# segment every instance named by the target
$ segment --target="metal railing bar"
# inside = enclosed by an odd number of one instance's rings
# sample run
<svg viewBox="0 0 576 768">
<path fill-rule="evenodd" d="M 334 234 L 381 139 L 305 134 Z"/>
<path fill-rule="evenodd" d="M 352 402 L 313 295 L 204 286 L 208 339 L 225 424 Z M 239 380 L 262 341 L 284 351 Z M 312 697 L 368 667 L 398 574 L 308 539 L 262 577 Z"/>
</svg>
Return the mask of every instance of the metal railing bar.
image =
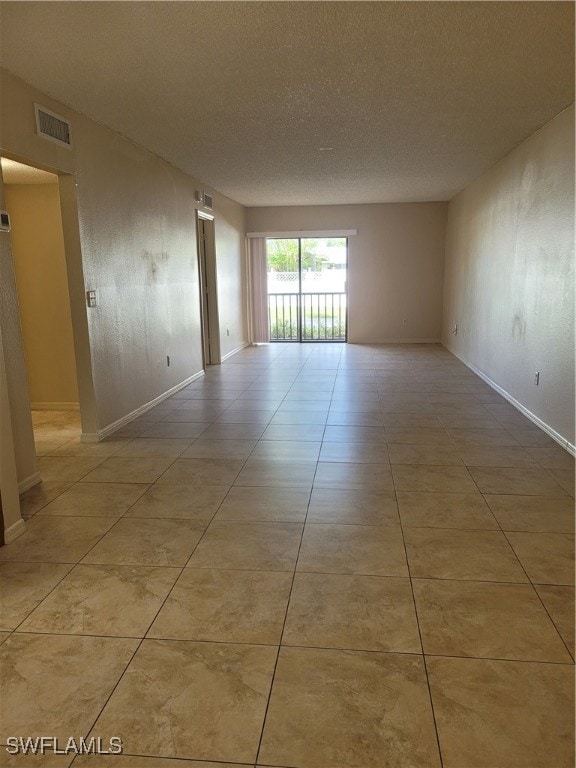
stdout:
<svg viewBox="0 0 576 768">
<path fill-rule="evenodd" d="M 268 308 L 269 338 L 274 341 L 347 341 L 347 303 L 347 294 L 343 292 L 319 292 L 291 293 L 268 293 Z"/>
</svg>

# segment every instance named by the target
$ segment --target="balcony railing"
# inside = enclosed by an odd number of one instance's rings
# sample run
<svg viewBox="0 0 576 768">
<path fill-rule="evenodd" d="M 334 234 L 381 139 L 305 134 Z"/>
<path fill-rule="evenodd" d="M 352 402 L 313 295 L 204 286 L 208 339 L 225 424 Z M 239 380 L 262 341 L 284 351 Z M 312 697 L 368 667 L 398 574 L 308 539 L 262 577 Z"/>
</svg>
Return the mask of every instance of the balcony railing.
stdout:
<svg viewBox="0 0 576 768">
<path fill-rule="evenodd" d="M 268 293 L 269 336 L 271 341 L 346 341 L 346 292 L 322 292 L 320 293 Z"/>
</svg>

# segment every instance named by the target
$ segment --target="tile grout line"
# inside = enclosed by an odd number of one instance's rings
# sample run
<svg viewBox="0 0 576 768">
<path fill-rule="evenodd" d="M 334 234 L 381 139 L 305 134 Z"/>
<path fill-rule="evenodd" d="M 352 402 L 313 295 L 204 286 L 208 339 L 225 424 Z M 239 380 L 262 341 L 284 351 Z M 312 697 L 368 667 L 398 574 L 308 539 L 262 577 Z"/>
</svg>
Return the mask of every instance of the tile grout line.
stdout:
<svg viewBox="0 0 576 768">
<path fill-rule="evenodd" d="M 209 522 L 186 562 L 182 567 L 171 588 L 148 626 L 148 628 L 137 644 L 135 649 L 122 673 L 113 687 L 110 693 L 106 698 L 102 706 L 99 710 L 91 726 L 88 728 L 87 735 L 91 733 L 107 705 L 120 684 L 140 648 L 141 648 L 150 628 L 153 624 L 181 576 L 194 552 L 203 538 L 209 526 L 228 493 L 218 506 Z M 102 539 L 106 535 L 114 528 L 123 516 L 112 525 L 84 555 L 80 560 L 83 560 L 86 556 Z M 153 485 L 160 479 L 158 478 L 151 484 Z M 177 460 L 175 459 L 169 466 L 171 466 Z M 70 572 L 74 569 L 74 565 Z M 126 512 L 131 508 L 130 506 Z M 79 561 L 76 565 L 80 564 Z M 160 477 L 164 474 L 163 472 Z"/>
<path fill-rule="evenodd" d="M 506 541 L 517 562 L 524 573 L 532 589 L 543 608 L 550 621 L 567 652 L 570 658 L 574 659 L 573 653 L 568 646 L 546 607 L 527 570 L 524 566 L 521 560 L 513 546 L 506 532 L 502 527 L 497 517 L 492 513 L 498 526 L 500 532 Z M 492 510 L 486 498 L 487 494 L 481 491 L 475 479 L 473 478 L 479 492 L 490 510 Z"/>
<path fill-rule="evenodd" d="M 272 677 L 266 710 L 261 730 L 260 741 L 258 748 L 258 753 L 260 750 L 260 746 L 262 741 L 268 708 L 271 698 L 278 661 L 282 644 L 282 639 L 285 631 L 290 602 L 295 581 L 297 570 L 296 571 L 304 535 L 307 525 L 313 525 L 316 523 L 308 523 L 308 517 L 312 496 L 314 489 L 314 483 L 318 469 L 318 466 L 320 462 L 320 453 L 315 463 L 315 470 L 311 488 L 309 493 L 307 509 L 302 527 L 302 532 L 300 538 L 300 542 L 296 559 L 292 573 L 292 580 L 289 598 L 286 607 L 281 635 L 276 658 L 276 663 Z M 232 489 L 240 473 L 248 460 L 252 455 L 257 445 L 262 442 L 262 433 L 255 443 L 255 445 L 244 461 L 242 467 L 237 474 L 232 484 L 229 486 L 226 494 L 220 502 L 205 528 L 199 539 L 196 543 L 192 552 L 185 564 L 180 569 L 180 573 L 177 577 L 169 592 L 164 599 L 154 618 L 151 622 L 147 631 L 141 639 L 137 649 L 129 661 L 120 679 L 122 679 L 123 676 L 132 662 L 135 654 L 136 654 L 151 627 L 168 598 L 177 583 L 188 566 L 189 562 L 198 546 L 204 537 L 207 531 L 228 495 Z M 433 703 L 431 693 L 430 685 L 428 677 L 428 671 L 426 665 L 426 657 L 423 650 L 422 637 L 416 603 L 415 598 L 409 561 L 407 557 L 406 543 L 404 537 L 404 530 L 401 517 L 399 514 L 400 522 L 400 528 L 402 535 L 403 542 L 406 560 L 408 567 L 408 577 L 410 580 L 412 596 L 421 645 L 423 653 L 415 655 L 421 655 L 424 659 L 424 665 L 426 673 L 429 693 L 437 738 L 440 757 L 442 761 L 442 755 L 439 744 L 439 737 L 435 719 Z M 308 362 L 312 356 L 312 352 L 309 352 L 304 360 L 301 364 L 298 373 L 293 380 L 290 387 L 281 400 L 281 404 L 285 402 L 290 392 L 300 376 L 305 369 Z M 498 520 L 496 518 L 496 522 L 501 533 L 503 533 L 508 543 L 515 555 L 528 579 L 528 583 L 531 585 L 533 590 L 537 592 L 534 584 L 528 575 L 521 563 L 505 532 L 502 528 Z M 342 348 L 340 352 L 336 375 L 332 387 L 332 393 L 330 401 L 332 405 L 334 393 L 338 383 L 338 376 L 341 370 L 343 370 L 346 374 L 346 369 L 342 369 L 341 369 L 342 361 Z M 101 540 L 105 536 L 114 528 L 117 524 L 138 501 L 137 499 L 131 506 L 127 508 L 114 524 L 104 533 L 88 552 L 90 552 Z M 256 382 L 264 371 L 269 370 L 273 368 L 273 361 L 272 361 L 260 371 L 252 383 Z M 424 387 L 421 391 L 424 397 L 429 397 L 431 393 L 435 393 L 434 389 Z M 324 443 L 324 438 L 326 433 L 328 418 L 324 422 L 322 437 L 320 439 L 321 447 Z M 434 354 L 438 360 L 438 364 L 444 361 L 444 356 L 435 351 Z M 78 562 L 73 564 L 71 570 L 63 577 L 61 581 L 67 577 L 68 573 L 72 573 L 75 568 L 82 563 Z M 108 697 L 94 724 L 94 726 L 102 712 L 109 701 L 110 697 Z M 375 376 L 379 370 L 384 373 L 385 369 L 377 369 L 373 366 L 371 370 Z M 237 392 L 233 402 L 235 402 L 241 398 L 241 394 Z M 535 662 L 538 663 L 567 664 L 563 662 Z M 273 359 L 274 360 L 282 359 L 279 351 Z M 249 384 L 239 391 L 241 392 L 245 392 L 249 390 Z M 440 418 L 443 431 L 448 433 L 448 428 L 444 426 L 444 425 Z M 155 485 L 159 478 L 149 486 L 146 492 Z M 486 530 L 484 529 L 448 529 L 451 530 Z M 378 393 L 379 402 L 381 402 L 382 394 L 379 390 Z M 72 488 L 76 484 L 82 482 L 83 478 L 72 484 Z M 461 581 L 466 582 L 472 580 L 463 579 L 461 580 L 455 579 L 452 581 Z M 450 435 L 448 435 L 453 444 L 455 444 L 454 438 Z M 168 466 L 172 466 L 174 463 L 180 456 L 174 458 L 173 462 Z M 323 369 L 319 368 L 318 371 L 318 376 L 319 378 Z M 489 581 L 486 583 L 509 583 L 507 582 L 497 582 Z M 276 414 L 281 407 L 280 404 L 274 412 Z M 503 661 L 518 661 L 513 659 L 503 659 Z M 254 570 L 252 569 L 228 569 L 231 570 Z M 48 596 L 47 594 L 38 605 L 40 605 Z M 133 436 L 135 437 L 128 442 L 133 442 L 134 439 L 138 439 L 138 436 Z M 42 508 L 41 506 L 34 515 L 46 506 L 45 504 Z M 51 594 L 58 585 L 55 585 L 49 594 Z M 529 663 L 535 663 L 528 660 L 517 660 L 520 661 L 525 661 Z M 501 428 L 503 430 L 507 429 L 504 423 Z M 475 657 L 454 657 L 457 658 L 477 658 Z M 420 363 L 419 367 L 415 370 L 419 371 L 421 367 Z M 550 615 L 544 606 L 547 614 L 551 619 Z M 553 621 L 556 631 L 560 634 Z M 210 641 L 194 641 L 197 642 L 212 642 Z M 263 572 L 267 572 L 269 569 L 263 569 Z M 485 494 L 481 494 L 483 499 L 485 498 Z M 199 439 L 194 437 L 193 442 Z M 227 408 L 220 412 L 221 413 L 225 412 Z M 104 457 L 103 462 L 109 457 Z M 311 379 L 310 383 L 312 386 L 313 382 Z M 459 446 L 455 445 L 457 451 Z M 375 464 L 379 464 L 379 462 L 372 462 Z M 244 487 L 254 487 L 252 486 L 241 486 Z M 538 495 L 534 495 L 535 498 L 538 498 Z M 170 519 L 180 519 L 178 518 L 167 518 Z M 214 424 L 214 420 L 209 423 Z M 54 498 L 58 498 L 61 494 L 60 494 Z M 266 422 L 269 426 L 270 421 Z M 163 474 L 166 472 L 168 468 L 162 473 Z M 156 566 L 159 567 L 168 567 L 166 566 Z M 436 467 L 441 465 L 432 465 Z M 519 582 L 510 582 L 516 584 Z M 304 648 L 309 646 L 300 646 Z M 388 446 L 387 440 L 385 445 Z M 160 518 L 151 518 L 154 519 L 162 519 Z M 353 397 L 353 393 L 349 396 Z M 207 431 L 208 427 L 203 431 Z M 373 526 L 365 526 L 369 528 Z M 388 577 L 380 577 L 384 579 Z M 418 466 L 416 465 L 408 465 L 411 466 Z M 261 486 L 264 487 L 271 487 L 269 486 Z M 322 522 L 317 524 L 322 525 Z M 440 378 L 440 371 L 438 375 Z M 394 478 L 393 481 L 393 488 L 394 484 Z M 112 696 L 113 692 L 109 695 Z M 351 367 L 347 370 L 351 370 Z M 177 421 L 172 423 L 178 423 Z M 59 458 L 58 456 L 53 458 Z M 357 463 L 356 461 L 351 463 Z M 271 522 L 277 522 L 276 520 Z M 284 573 L 287 571 L 281 571 Z M 36 608 L 32 609 L 36 611 Z M 119 679 L 117 686 L 120 681 Z M 328 412 L 330 412 L 330 407 Z M 140 519 L 136 517 L 135 519 Z M 477 483 L 476 486 L 478 488 Z M 542 602 L 541 597 L 540 600 Z M 116 685 L 114 689 L 115 691 Z"/>
<path fill-rule="evenodd" d="M 318 467 L 319 459 L 316 462 L 315 471 L 311 486 L 299 544 L 294 563 L 294 568 L 292 574 L 292 578 L 281 631 L 279 638 L 275 662 L 270 682 L 270 687 L 262 722 L 260 734 L 256 750 L 255 764 L 258 764 L 264 736 L 265 729 L 273 691 L 281 650 L 283 646 L 282 642 L 284 634 L 293 590 L 296 577 L 298 562 L 306 528 L 306 524 L 308 516 L 312 495 L 314 488 L 314 481 Z"/>
<path fill-rule="evenodd" d="M 501 529 L 502 532 L 515 557 L 525 574 L 532 589 L 554 628 L 558 637 L 565 648 L 570 658 L 574 661 L 574 654 L 564 639 L 543 600 L 540 594 L 536 588 L 535 583 L 520 559 L 508 537 L 507 532 Z M 562 585 L 549 585 L 552 586 L 564 586 Z"/>
<path fill-rule="evenodd" d="M 437 720 L 434 706 L 427 662 L 422 634 L 414 590 L 412 575 L 402 520 L 398 503 L 396 484 L 393 473 L 391 473 L 398 510 L 398 514 L 406 564 L 410 586 L 416 623 L 418 631 L 427 688 L 433 723 L 440 766 L 442 768 L 444 763 Z"/>
<path fill-rule="evenodd" d="M 193 549 L 185 564 L 180 568 L 180 572 L 171 587 L 152 619 L 149 623 L 147 628 L 137 645 L 125 668 L 113 687 L 110 693 L 106 698 L 92 724 L 87 731 L 87 736 L 91 733 L 120 684 L 130 667 L 138 652 L 147 638 L 148 633 L 156 620 L 160 612 L 164 606 L 182 575 L 191 557 L 203 538 L 209 526 L 221 505 L 226 497 L 222 501 L 215 511 L 211 519 Z"/>
</svg>

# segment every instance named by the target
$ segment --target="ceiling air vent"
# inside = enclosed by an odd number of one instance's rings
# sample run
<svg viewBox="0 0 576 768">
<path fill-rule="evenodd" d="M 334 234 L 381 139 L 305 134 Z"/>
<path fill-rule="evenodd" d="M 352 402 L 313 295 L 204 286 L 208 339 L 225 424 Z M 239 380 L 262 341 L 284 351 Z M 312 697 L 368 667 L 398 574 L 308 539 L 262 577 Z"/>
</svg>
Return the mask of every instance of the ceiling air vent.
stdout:
<svg viewBox="0 0 576 768">
<path fill-rule="evenodd" d="M 213 200 L 212 196 L 206 193 L 204 193 L 204 207 L 210 210 L 214 209 L 213 208 Z"/>
<path fill-rule="evenodd" d="M 60 145 L 70 148 L 72 146 L 71 129 L 71 125 L 69 121 L 64 118 L 35 103 L 35 114 L 36 118 L 37 134 L 42 137 Z"/>
</svg>

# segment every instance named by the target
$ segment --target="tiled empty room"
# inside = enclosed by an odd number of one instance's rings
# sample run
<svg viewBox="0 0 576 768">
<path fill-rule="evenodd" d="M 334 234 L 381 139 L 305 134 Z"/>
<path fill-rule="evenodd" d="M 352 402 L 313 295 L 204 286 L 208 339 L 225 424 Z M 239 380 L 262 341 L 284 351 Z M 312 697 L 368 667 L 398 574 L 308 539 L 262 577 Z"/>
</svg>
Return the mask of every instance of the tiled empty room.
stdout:
<svg viewBox="0 0 576 768">
<path fill-rule="evenodd" d="M 0 301 L 0 512 L 0 768 L 574 768 L 574 4 L 569 2 L 9 2 L 0 1 Z"/>
</svg>

